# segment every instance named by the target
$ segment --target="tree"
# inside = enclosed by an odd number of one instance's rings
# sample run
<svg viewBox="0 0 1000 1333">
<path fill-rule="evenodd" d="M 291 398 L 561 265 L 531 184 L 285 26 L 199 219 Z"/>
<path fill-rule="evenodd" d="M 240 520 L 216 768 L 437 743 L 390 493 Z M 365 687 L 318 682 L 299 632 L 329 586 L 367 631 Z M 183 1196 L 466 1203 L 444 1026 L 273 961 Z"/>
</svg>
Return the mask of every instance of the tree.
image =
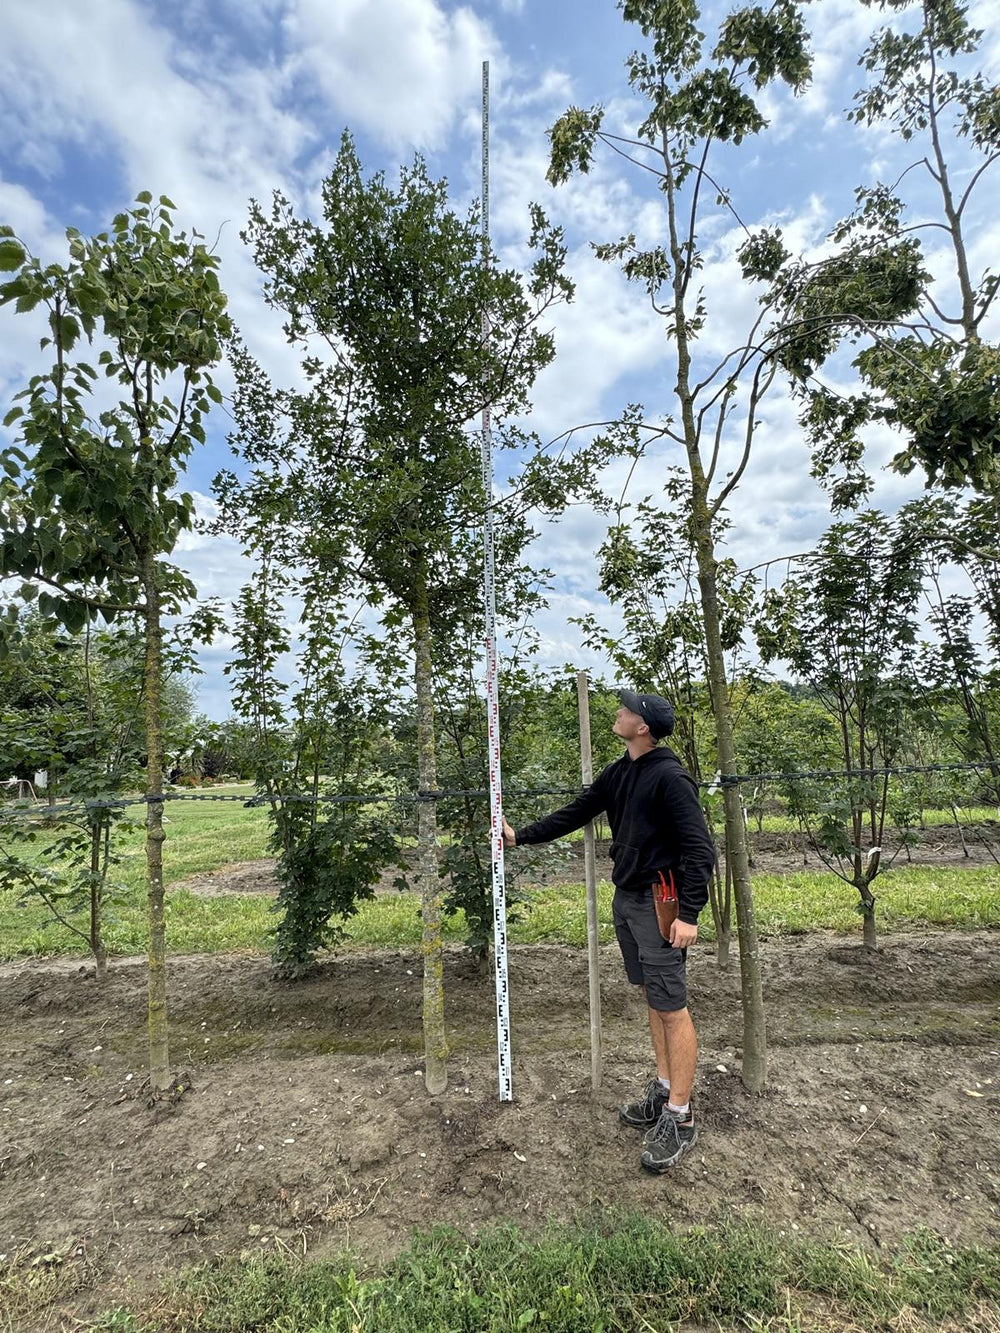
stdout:
<svg viewBox="0 0 1000 1333">
<path fill-rule="evenodd" d="M 1000 350 L 983 335 L 1000 283 L 1000 273 L 988 269 L 977 282 L 970 263 L 970 234 L 977 216 L 993 217 L 980 203 L 982 187 L 1000 157 L 1000 87 L 969 66 L 984 35 L 968 22 L 968 6 L 953 0 L 878 0 L 880 9 L 916 18 L 909 31 L 890 25 L 876 31 L 860 60 L 872 78 L 857 94 L 849 118 L 859 124 L 886 126 L 913 155 L 892 184 L 863 185 L 856 192 L 856 210 L 832 230 L 833 253 L 816 263 L 796 261 L 785 248 L 779 228 L 761 231 L 747 251 L 747 269 L 772 283 L 769 299 L 794 331 L 783 358 L 802 398 L 802 419 L 814 447 L 814 473 L 830 484 L 836 507 L 850 506 L 871 489 L 864 465 L 866 427 L 881 421 L 900 433 L 903 446 L 892 462 L 903 473 L 922 466 L 931 482 L 949 488 L 970 485 L 991 503 L 994 534 L 1000 509 Z M 861 382 L 859 391 L 844 395 L 822 380 L 819 371 L 844 347 Z M 950 271 L 932 271 L 924 236 L 931 233 L 937 251 L 943 237 Z"/>
<path fill-rule="evenodd" d="M 7 635 L 8 654 L 0 661 L 0 753 L 7 755 L 14 771 L 29 778 L 44 770 L 51 809 L 41 821 L 32 807 L 19 804 L 3 811 L 0 844 L 0 885 L 18 890 L 18 907 L 33 899 L 46 907 L 52 925 L 59 925 L 86 943 L 93 955 L 98 983 L 105 979 L 107 959 L 102 933 L 103 912 L 109 893 L 109 872 L 116 861 L 111 834 L 122 812 L 104 808 L 84 808 L 82 801 L 119 796 L 124 780 L 135 772 L 135 756 L 124 737 L 108 730 L 108 698 L 99 699 L 99 644 L 89 624 L 79 636 L 57 631 L 29 609 Z M 71 810 L 55 804 L 56 792 L 65 800 L 82 802 Z"/>
<path fill-rule="evenodd" d="M 402 657 L 410 666 L 416 704 L 419 787 L 418 819 L 424 965 L 423 1017 L 427 1090 L 440 1093 L 447 1082 L 441 939 L 442 896 L 437 853 L 435 650 L 480 613 L 479 546 L 473 539 L 486 505 L 473 423 L 487 404 L 501 433 L 526 409 L 533 377 L 553 358 L 553 336 L 540 326 L 543 313 L 572 290 L 561 272 L 562 240 L 534 208 L 532 242 L 538 256 L 529 279 L 484 262 L 476 209 L 463 218 L 448 208 L 446 183 L 432 181 L 421 158 L 402 171 L 396 190 L 379 173 L 366 181 L 351 138 L 346 133 L 332 171 L 323 188 L 323 225 L 297 218 L 287 200 L 276 194 L 269 215 L 255 202 L 245 237 L 266 277 L 265 298 L 285 313 L 288 340 L 304 347 L 305 390 L 273 392 L 247 354 L 237 354 L 237 444 L 259 469 L 249 488 L 271 494 L 279 483 L 287 505 L 288 549 L 315 562 L 334 580 L 357 591 L 379 615 L 389 661 Z M 512 505 L 498 512 L 498 567 L 509 570 L 529 531 Z M 239 509 L 248 489 L 225 477 L 219 482 L 225 510 Z M 534 475 L 548 495 L 574 466 L 554 463 Z M 484 315 L 489 319 L 490 337 L 482 337 Z"/>
<path fill-rule="evenodd" d="M 47 775 L 47 789 L 54 797 L 63 774 L 87 754 L 91 737 L 84 733 L 93 681 L 91 655 L 82 635 L 68 635 L 55 629 L 30 608 L 18 607 L 16 603 L 10 605 L 17 619 L 6 635 L 8 652 L 0 661 L 0 754 L 4 755 L 5 772 L 30 780 L 43 770 Z"/>
<path fill-rule="evenodd" d="M 752 675 L 733 681 L 733 705 L 740 758 L 747 774 L 792 774 L 798 771 L 835 769 L 840 762 L 837 732 L 833 718 L 816 698 L 812 689 L 802 696 L 782 682 L 765 682 Z M 757 831 L 761 832 L 770 796 L 795 806 L 799 785 L 795 778 L 783 778 L 773 783 L 764 780 L 751 788 L 743 787 L 748 818 L 756 821 Z"/>
<path fill-rule="evenodd" d="M 940 720 L 939 703 L 957 702 L 965 725 L 949 729 L 963 761 L 986 761 L 980 779 L 990 803 L 1000 803 L 1000 673 L 997 666 L 997 651 L 1000 646 L 1000 562 L 997 558 L 994 500 L 980 496 L 961 506 L 935 496 L 906 507 L 921 517 L 930 536 L 926 548 L 928 621 L 936 636 L 924 647 L 923 662 L 932 708 Z M 944 582 L 957 569 L 967 577 L 968 592 L 945 592 Z M 985 623 L 985 644 L 982 640 L 980 616 Z"/>
<path fill-rule="evenodd" d="M 712 208 L 731 210 L 728 194 L 716 185 L 707 167 L 714 148 L 739 143 L 767 127 L 759 94 L 777 80 L 798 92 L 807 85 L 810 68 L 800 2 L 789 0 L 741 8 L 727 17 L 710 49 L 698 26 L 699 8 L 692 0 L 621 0 L 625 20 L 637 24 L 649 49 L 634 52 L 627 61 L 630 86 L 642 97 L 650 113 L 631 138 L 605 130 L 603 109 L 570 108 L 551 129 L 550 181 L 564 182 L 574 170 L 588 171 L 597 142 L 653 173 L 664 200 L 667 245 L 641 250 L 634 235 L 595 247 L 599 259 L 620 263 L 627 278 L 642 287 L 674 343 L 678 420 L 648 427 L 651 438 L 669 439 L 680 447 L 686 464 L 685 535 L 694 549 L 704 629 L 709 686 L 724 793 L 727 862 L 732 874 L 739 931 L 744 1027 L 742 1080 L 752 1092 L 762 1088 L 766 1073 L 766 1039 L 761 980 L 743 814 L 736 786 L 724 781 L 738 771 L 729 699 L 719 594 L 718 523 L 749 462 L 759 407 L 776 374 L 775 348 L 762 331 L 764 312 L 742 343 L 717 363 L 698 360 L 697 339 L 711 316 L 698 277 L 706 258 L 699 247 L 700 229 Z M 734 431 L 729 423 L 738 408 L 743 425 Z M 726 469 L 726 450 L 735 442 L 735 455 Z"/>
<path fill-rule="evenodd" d="M 917 626 L 916 610 L 922 583 L 922 549 L 917 535 L 905 522 L 894 524 L 878 511 L 867 511 L 852 522 L 834 524 L 780 590 L 768 592 L 757 629 L 763 660 L 784 659 L 812 688 L 835 722 L 840 741 L 839 756 L 848 774 L 833 791 L 825 782 L 795 784 L 791 791 L 794 812 L 807 823 L 826 865 L 858 891 L 866 949 L 876 948 L 875 898 L 870 885 L 904 845 L 902 841 L 891 856 L 885 844 L 891 769 L 903 749 L 908 710 L 914 694 L 913 671 Z"/>
<path fill-rule="evenodd" d="M 358 901 L 371 897 L 380 872 L 399 855 L 389 814 L 393 793 L 390 779 L 378 769 L 379 741 L 388 726 L 385 700 L 366 701 L 357 680 L 349 679 L 344 660 L 352 627 L 321 571 L 301 571 L 297 579 L 275 568 L 263 552 L 256 577 L 244 587 L 235 609 L 236 656 L 226 669 L 233 681 L 235 711 L 254 732 L 253 774 L 271 815 L 270 848 L 277 853 L 279 890 L 272 960 L 277 977 L 296 980 L 313 969 L 318 951 L 342 939 L 342 922 L 357 910 Z M 292 648 L 286 606 L 301 599 L 299 621 L 304 643 L 298 656 L 298 687 L 290 688 L 279 676 L 280 667 Z M 385 803 L 340 803 L 335 798 L 348 793 L 387 797 Z"/>
<path fill-rule="evenodd" d="M 149 1007 L 150 1079 L 153 1096 L 164 1096 L 172 1088 L 166 1010 L 162 800 L 163 744 L 161 717 L 164 616 L 178 613 L 195 592 L 190 582 L 164 559 L 192 518 L 192 497 L 174 490 L 195 442 L 204 442 L 204 417 L 221 395 L 209 376 L 230 327 L 216 273 L 218 262 L 196 235 L 174 230 L 171 200 L 142 192 L 134 208 L 115 217 L 111 230 L 88 239 L 68 229 L 69 263 L 42 266 L 5 226 L 0 234 L 0 270 L 15 275 L 0 286 L 0 304 L 14 303 L 18 313 L 47 309 L 49 329 L 41 347 L 55 358 L 50 370 L 33 376 L 4 421 L 17 427 L 19 442 L 0 456 L 6 477 L 0 484 L 0 573 L 21 576 L 42 617 L 77 632 L 96 620 L 138 615 L 143 626 L 146 777 L 146 840 L 149 924 Z M 73 359 L 81 338 L 105 343 L 97 362 L 120 392 L 112 403 L 96 387 L 98 373 L 87 361 Z M 195 614 L 189 638 L 209 632 L 213 617 Z"/>
<path fill-rule="evenodd" d="M 80 633 L 70 634 L 46 621 L 30 605 L 6 635 L 7 656 L 0 658 L 0 749 L 16 774 L 29 778 L 44 769 L 51 807 L 58 793 L 60 804 L 40 821 L 34 807 L 16 807 L 5 812 L 0 882 L 19 889 L 22 900 L 41 900 L 56 923 L 85 941 L 94 956 L 98 981 L 103 979 L 108 959 L 102 937 L 103 914 L 111 889 L 109 874 L 119 859 L 114 834 L 125 814 L 112 804 L 139 780 L 143 761 L 142 635 L 136 626 L 124 619 L 101 631 L 88 623 Z M 185 723 L 191 701 L 181 681 L 167 673 L 164 682 L 162 728 L 168 741 Z M 187 657 L 168 641 L 167 662 Z M 23 855 L 24 843 L 39 845 L 43 856 Z"/>
</svg>

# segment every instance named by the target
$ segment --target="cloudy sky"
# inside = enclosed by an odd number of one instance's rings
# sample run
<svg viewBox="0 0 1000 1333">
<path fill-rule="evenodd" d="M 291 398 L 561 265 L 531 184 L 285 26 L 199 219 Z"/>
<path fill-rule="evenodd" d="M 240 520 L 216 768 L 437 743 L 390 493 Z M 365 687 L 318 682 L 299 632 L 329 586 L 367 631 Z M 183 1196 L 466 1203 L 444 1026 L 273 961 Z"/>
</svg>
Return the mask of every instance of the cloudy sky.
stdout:
<svg viewBox="0 0 1000 1333">
<path fill-rule="evenodd" d="M 642 401 L 649 418 L 672 412 L 673 366 L 662 326 L 613 268 L 594 259 L 589 244 L 633 231 L 652 244 L 663 240 L 664 219 L 648 177 L 614 156 L 600 158 L 591 175 L 554 190 L 545 181 L 548 127 L 568 105 L 607 105 L 612 124 L 635 128 L 643 113 L 628 93 L 622 62 L 639 37 L 609 0 L 176 0 L 166 5 L 147 0 L 6 0 L 0 56 L 0 215 L 37 254 L 62 258 L 64 228 L 98 231 L 143 188 L 172 197 L 181 222 L 217 241 L 232 312 L 250 346 L 280 383 L 295 372 L 277 320 L 261 303 L 259 276 L 239 239 L 251 196 L 264 201 L 278 187 L 303 211 L 312 211 L 344 127 L 354 132 L 364 167 L 391 173 L 420 150 L 461 207 L 480 192 L 480 65 L 488 58 L 492 77 L 492 232 L 507 262 L 523 260 L 529 201 L 536 200 L 566 229 L 577 299 L 553 319 L 559 355 L 538 383 L 531 426 L 546 441 L 580 423 L 613 418 L 627 401 Z M 830 224 L 850 210 L 855 185 L 893 180 L 912 157 L 884 132 L 850 126 L 842 115 L 861 79 L 856 60 L 878 14 L 855 0 L 820 0 L 808 9 L 815 60 L 813 83 L 804 97 L 768 94 L 769 131 L 715 162 L 746 224 L 778 221 L 804 252 L 819 252 Z M 779 389 L 766 404 L 752 461 L 731 510 L 730 552 L 741 566 L 808 548 L 828 520 L 827 502 L 813 481 L 788 397 Z M 539 557 L 557 576 L 549 609 L 540 620 L 543 664 L 604 665 L 584 650 L 570 617 L 601 606 L 593 560 L 606 520 L 578 509 L 540 539 Z M 741 233 L 722 211 L 706 222 L 704 277 L 713 320 L 702 345 L 706 357 L 739 344 L 753 318 L 753 294 L 739 283 L 733 251 Z M 178 554 L 204 593 L 233 598 L 248 572 L 233 544 L 192 534 Z M 0 403 L 5 405 L 37 364 L 37 332 L 7 308 L 0 312 Z M 225 439 L 229 422 L 221 411 L 213 419 L 209 442 L 192 460 L 188 484 L 209 514 L 212 476 L 230 461 Z M 201 704 L 213 717 L 227 714 L 224 641 L 204 653 Z M 997 247 L 997 226 L 984 201 L 974 224 L 973 270 L 980 273 Z M 891 508 L 920 491 L 922 483 L 879 470 L 875 502 Z M 991 32 L 979 62 L 997 71 L 997 0 L 975 0 L 972 16 Z M 665 464 L 680 461 L 663 449 L 633 478 L 632 495 L 656 494 Z M 876 465 L 895 451 L 892 440 L 875 440 Z M 731 6 L 705 5 L 708 29 Z"/>
</svg>

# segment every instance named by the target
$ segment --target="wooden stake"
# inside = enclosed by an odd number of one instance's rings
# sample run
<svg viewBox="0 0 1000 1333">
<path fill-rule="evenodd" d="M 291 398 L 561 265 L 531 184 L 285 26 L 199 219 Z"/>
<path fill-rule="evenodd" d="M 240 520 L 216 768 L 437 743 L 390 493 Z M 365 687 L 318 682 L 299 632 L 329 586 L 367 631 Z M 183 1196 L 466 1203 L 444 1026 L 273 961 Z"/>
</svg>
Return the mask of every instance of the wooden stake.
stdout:
<svg viewBox="0 0 1000 1333">
<path fill-rule="evenodd" d="M 591 1082 L 594 1092 L 600 1088 L 602 1080 L 601 1020 L 600 1009 L 599 940 L 597 912 L 597 894 L 595 836 L 592 820 L 584 828 L 584 849 L 587 921 L 591 1060 Z M 586 671 L 578 671 L 577 678 L 582 783 L 587 787 L 593 782 L 593 766 L 591 744 L 588 678 Z"/>
</svg>

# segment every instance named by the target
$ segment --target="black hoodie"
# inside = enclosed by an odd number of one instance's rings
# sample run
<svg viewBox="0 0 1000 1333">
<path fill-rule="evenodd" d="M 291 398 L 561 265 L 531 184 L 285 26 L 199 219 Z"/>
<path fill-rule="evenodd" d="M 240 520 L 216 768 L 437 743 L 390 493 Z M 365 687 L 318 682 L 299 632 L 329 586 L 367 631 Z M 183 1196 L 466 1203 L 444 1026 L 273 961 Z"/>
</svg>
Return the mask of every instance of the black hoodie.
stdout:
<svg viewBox="0 0 1000 1333">
<path fill-rule="evenodd" d="M 680 920 L 694 925 L 708 898 L 708 882 L 715 863 L 715 849 L 699 802 L 696 785 L 670 747 L 659 746 L 633 760 L 627 753 L 601 771 L 591 786 L 570 804 L 542 819 L 515 831 L 518 846 L 547 842 L 580 828 L 600 813 L 606 813 L 612 834 L 610 853 L 613 864 L 612 880 L 618 889 L 633 891 L 648 889 L 660 871 L 673 870 L 678 893 Z"/>
</svg>

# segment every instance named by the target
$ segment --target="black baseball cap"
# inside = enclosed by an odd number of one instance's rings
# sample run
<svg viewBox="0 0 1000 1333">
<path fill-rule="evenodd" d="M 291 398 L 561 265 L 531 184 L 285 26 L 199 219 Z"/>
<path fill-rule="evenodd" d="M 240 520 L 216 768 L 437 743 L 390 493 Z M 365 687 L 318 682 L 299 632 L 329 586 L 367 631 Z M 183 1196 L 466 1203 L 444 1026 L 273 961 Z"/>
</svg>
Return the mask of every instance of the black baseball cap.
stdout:
<svg viewBox="0 0 1000 1333">
<path fill-rule="evenodd" d="M 628 690 L 618 690 L 618 698 L 625 707 L 639 716 L 647 723 L 651 735 L 655 738 L 660 739 L 671 735 L 674 729 L 675 717 L 673 706 L 667 699 L 651 694 L 641 694 Z"/>
</svg>

